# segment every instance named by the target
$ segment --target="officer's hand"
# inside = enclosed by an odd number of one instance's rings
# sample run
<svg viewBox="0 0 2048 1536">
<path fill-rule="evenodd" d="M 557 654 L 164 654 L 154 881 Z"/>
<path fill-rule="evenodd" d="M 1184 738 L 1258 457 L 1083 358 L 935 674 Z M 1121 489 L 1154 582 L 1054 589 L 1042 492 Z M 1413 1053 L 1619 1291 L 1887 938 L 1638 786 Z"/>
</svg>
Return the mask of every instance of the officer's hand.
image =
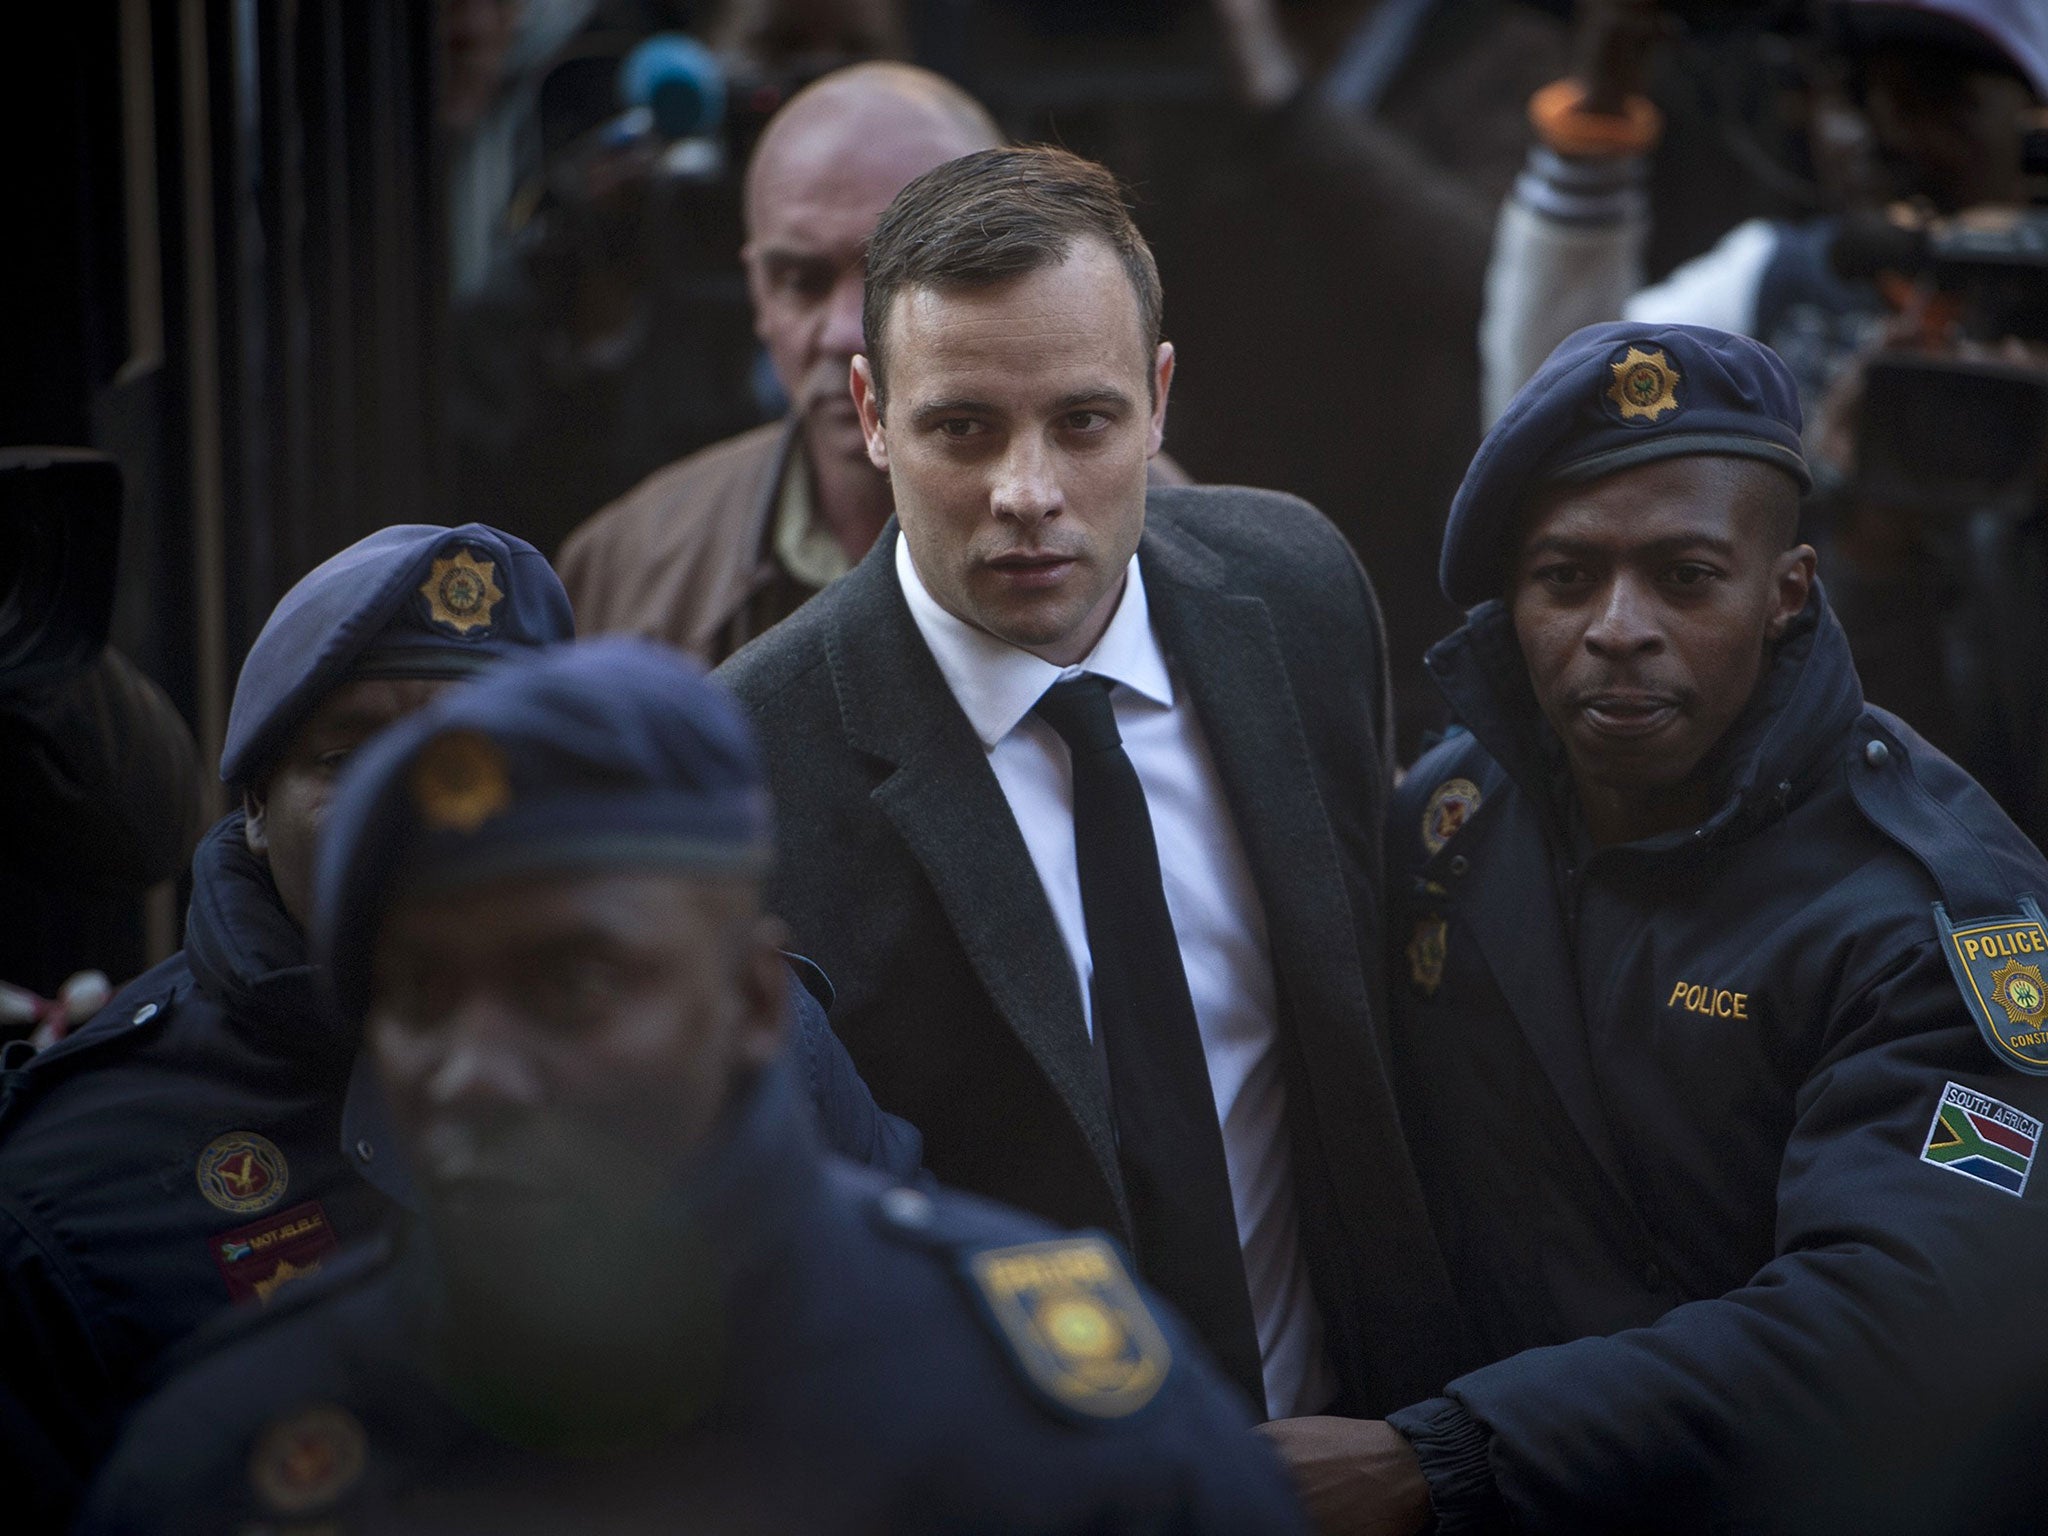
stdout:
<svg viewBox="0 0 2048 1536">
<path fill-rule="evenodd" d="M 1431 1513 L 1428 1491 L 1417 1457 L 1404 1437 L 1382 1421 L 1363 1421 L 1327 1415 L 1272 1421 L 1258 1427 L 1286 1463 L 1313 1524 L 1321 1536 L 1414 1536 L 1426 1527 Z"/>
</svg>

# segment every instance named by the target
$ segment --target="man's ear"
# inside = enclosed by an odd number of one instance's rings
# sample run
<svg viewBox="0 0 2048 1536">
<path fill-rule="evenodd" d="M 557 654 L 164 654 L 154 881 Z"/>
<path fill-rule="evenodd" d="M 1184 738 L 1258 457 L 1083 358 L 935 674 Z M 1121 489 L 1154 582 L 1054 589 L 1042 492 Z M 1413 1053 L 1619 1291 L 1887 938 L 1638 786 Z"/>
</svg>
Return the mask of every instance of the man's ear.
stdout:
<svg viewBox="0 0 2048 1536">
<path fill-rule="evenodd" d="M 862 427 L 869 459 L 876 469 L 886 474 L 889 470 L 887 443 L 883 434 L 880 394 L 873 377 L 870 361 L 865 354 L 855 354 L 851 363 L 849 386 Z"/>
<path fill-rule="evenodd" d="M 245 819 L 244 840 L 248 851 L 258 859 L 267 863 L 268 847 L 265 817 L 266 803 L 263 794 L 257 790 L 245 787 L 242 791 L 242 805 Z"/>
<path fill-rule="evenodd" d="M 1817 554 L 1810 545 L 1801 544 L 1780 554 L 1774 565 L 1774 607 L 1767 625 L 1767 636 L 1771 643 L 1781 639 L 1792 622 L 1804 609 L 1810 597 L 1817 570 Z"/>
<path fill-rule="evenodd" d="M 1168 397 L 1175 369 L 1176 357 L 1173 344 L 1162 341 L 1158 346 L 1154 361 L 1153 393 L 1149 431 L 1147 457 L 1156 456 L 1162 449 Z"/>
<path fill-rule="evenodd" d="M 766 344 L 767 340 L 763 318 L 768 312 L 766 279 L 752 242 L 748 241 L 742 246 L 739 254 L 748 292 L 756 339 Z"/>
</svg>

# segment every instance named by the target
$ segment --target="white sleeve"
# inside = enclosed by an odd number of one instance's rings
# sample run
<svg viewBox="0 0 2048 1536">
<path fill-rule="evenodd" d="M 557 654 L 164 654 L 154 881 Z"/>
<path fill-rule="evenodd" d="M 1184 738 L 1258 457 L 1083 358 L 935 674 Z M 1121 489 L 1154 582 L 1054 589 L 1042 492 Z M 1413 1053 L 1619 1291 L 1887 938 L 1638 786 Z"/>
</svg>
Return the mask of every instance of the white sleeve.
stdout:
<svg viewBox="0 0 2048 1536">
<path fill-rule="evenodd" d="M 1562 340 L 1585 325 L 1620 318 L 1626 301 L 1642 284 L 1642 255 L 1648 233 L 1645 158 L 1584 159 L 1561 156 L 1538 144 L 1499 214 L 1485 282 L 1480 328 L 1482 426 L 1491 427 L 1516 392 Z"/>
<path fill-rule="evenodd" d="M 1573 224 L 1551 219 L 1512 196 L 1503 203 L 1486 278 L 1480 328 L 1483 427 L 1490 427 L 1520 388 L 1562 340 L 1584 326 L 1622 317 L 1624 304 L 1641 284 L 1641 252 L 1647 236 L 1647 220 L 1639 219 L 1610 224 Z"/>
<path fill-rule="evenodd" d="M 1755 218 L 1738 225 L 1706 252 L 1672 271 L 1665 279 L 1634 294 L 1621 313 L 1623 318 L 1651 323 L 1679 323 L 1701 325 L 1745 335 L 1755 334 L 1762 280 L 1779 243 L 1778 231 L 1770 221 Z"/>
</svg>

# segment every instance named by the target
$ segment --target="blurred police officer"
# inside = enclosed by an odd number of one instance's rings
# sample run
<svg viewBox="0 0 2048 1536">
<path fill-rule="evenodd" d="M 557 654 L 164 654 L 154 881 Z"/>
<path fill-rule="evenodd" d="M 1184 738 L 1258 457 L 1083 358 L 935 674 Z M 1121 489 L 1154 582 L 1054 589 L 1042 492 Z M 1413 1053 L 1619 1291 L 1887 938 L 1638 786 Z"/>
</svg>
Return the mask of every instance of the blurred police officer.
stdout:
<svg viewBox="0 0 2048 1536">
<path fill-rule="evenodd" d="M 455 680 L 507 655 L 568 637 L 572 624 L 564 591 L 542 557 L 522 541 L 474 524 L 384 528 L 316 568 L 285 595 L 251 648 L 237 683 L 220 771 L 243 805 L 212 828 L 195 856 L 186 948 L 130 985 L 88 1026 L 33 1060 L 11 1055 L 0 1089 L 0 1338 L 0 1459 L 11 1512 L 57 1526 L 162 1350 L 233 1301 L 263 1301 L 375 1227 L 386 1204 L 343 1157 L 341 1117 L 355 1045 L 327 1023 L 315 1000 L 302 932 L 310 904 L 312 848 L 336 769 L 365 739 Z"/>
<path fill-rule="evenodd" d="M 780 925 L 759 907 L 770 815 L 760 762 L 736 708 L 689 664 L 648 641 L 611 639 L 563 649 L 439 701 L 371 747 L 346 777 L 324 845 L 317 938 L 346 1020 L 359 1022 L 421 1186 L 424 1218 L 385 1261 L 352 1265 L 183 1379 L 138 1416 L 85 1521 L 95 1531 L 216 1530 L 290 1518 L 336 1529 L 519 1530 L 684 1528 L 714 1530 L 1293 1530 L 1299 1517 L 1279 1470 L 1178 1324 L 1155 1313 L 1102 1237 L 1066 1237 L 968 1197 L 923 1194 L 822 1154 L 786 1043 Z"/>
<path fill-rule="evenodd" d="M 2048 1254 L 2048 1194 L 2032 1176 L 2048 1107 L 2048 942 L 2039 911 L 2048 865 L 1982 790 L 1893 716 L 1868 705 L 1795 523 L 1805 472 L 1793 378 L 1761 343 L 1704 328 L 1621 324 L 1581 330 L 1555 352 L 1489 433 L 1452 508 L 1441 563 L 1445 592 L 1472 614 L 1428 659 L 1465 728 L 1418 762 L 1391 803 L 1388 846 L 1396 1059 L 1403 1114 L 1463 1302 L 1492 1362 L 1391 1418 L 1420 1462 L 1361 1495 L 1406 1528 L 1476 1529 L 2038 1530 L 2048 1354 L 2037 1281 Z M 1383 1426 L 1326 1427 L 1367 1449 Z"/>
<path fill-rule="evenodd" d="M 124 989 L 90 1026 L 32 1061 L 12 1057 L 0 1089 L 0 1458 L 10 1499 L 33 1520 L 57 1525 L 164 1349 L 231 1302 L 263 1302 L 375 1228 L 410 1189 L 386 1144 L 380 1107 L 366 1080 L 351 1088 L 356 1032 L 336 1027 L 318 1003 L 305 948 L 314 846 L 338 768 L 369 737 L 463 676 L 572 634 L 568 601 L 551 568 L 529 544 L 482 525 L 388 527 L 331 558 L 287 592 L 254 644 L 237 683 L 221 770 L 243 804 L 208 833 L 195 860 L 186 949 Z M 795 992 L 808 1083 L 824 1104 L 835 1147 L 908 1173 L 921 1158 L 915 1131 L 877 1112 L 810 996 Z"/>
</svg>

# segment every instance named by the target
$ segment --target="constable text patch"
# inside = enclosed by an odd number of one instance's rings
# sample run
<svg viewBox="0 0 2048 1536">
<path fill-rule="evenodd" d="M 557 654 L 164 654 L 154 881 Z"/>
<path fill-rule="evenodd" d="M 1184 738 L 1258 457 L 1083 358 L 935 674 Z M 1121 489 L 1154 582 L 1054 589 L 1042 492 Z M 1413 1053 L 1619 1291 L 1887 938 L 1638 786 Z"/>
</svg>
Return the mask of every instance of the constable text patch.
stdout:
<svg viewBox="0 0 2048 1536">
<path fill-rule="evenodd" d="M 1920 1160 L 2019 1196 L 2025 1191 L 2043 1123 L 1998 1100 L 1950 1082 L 1945 1085 Z"/>
</svg>

